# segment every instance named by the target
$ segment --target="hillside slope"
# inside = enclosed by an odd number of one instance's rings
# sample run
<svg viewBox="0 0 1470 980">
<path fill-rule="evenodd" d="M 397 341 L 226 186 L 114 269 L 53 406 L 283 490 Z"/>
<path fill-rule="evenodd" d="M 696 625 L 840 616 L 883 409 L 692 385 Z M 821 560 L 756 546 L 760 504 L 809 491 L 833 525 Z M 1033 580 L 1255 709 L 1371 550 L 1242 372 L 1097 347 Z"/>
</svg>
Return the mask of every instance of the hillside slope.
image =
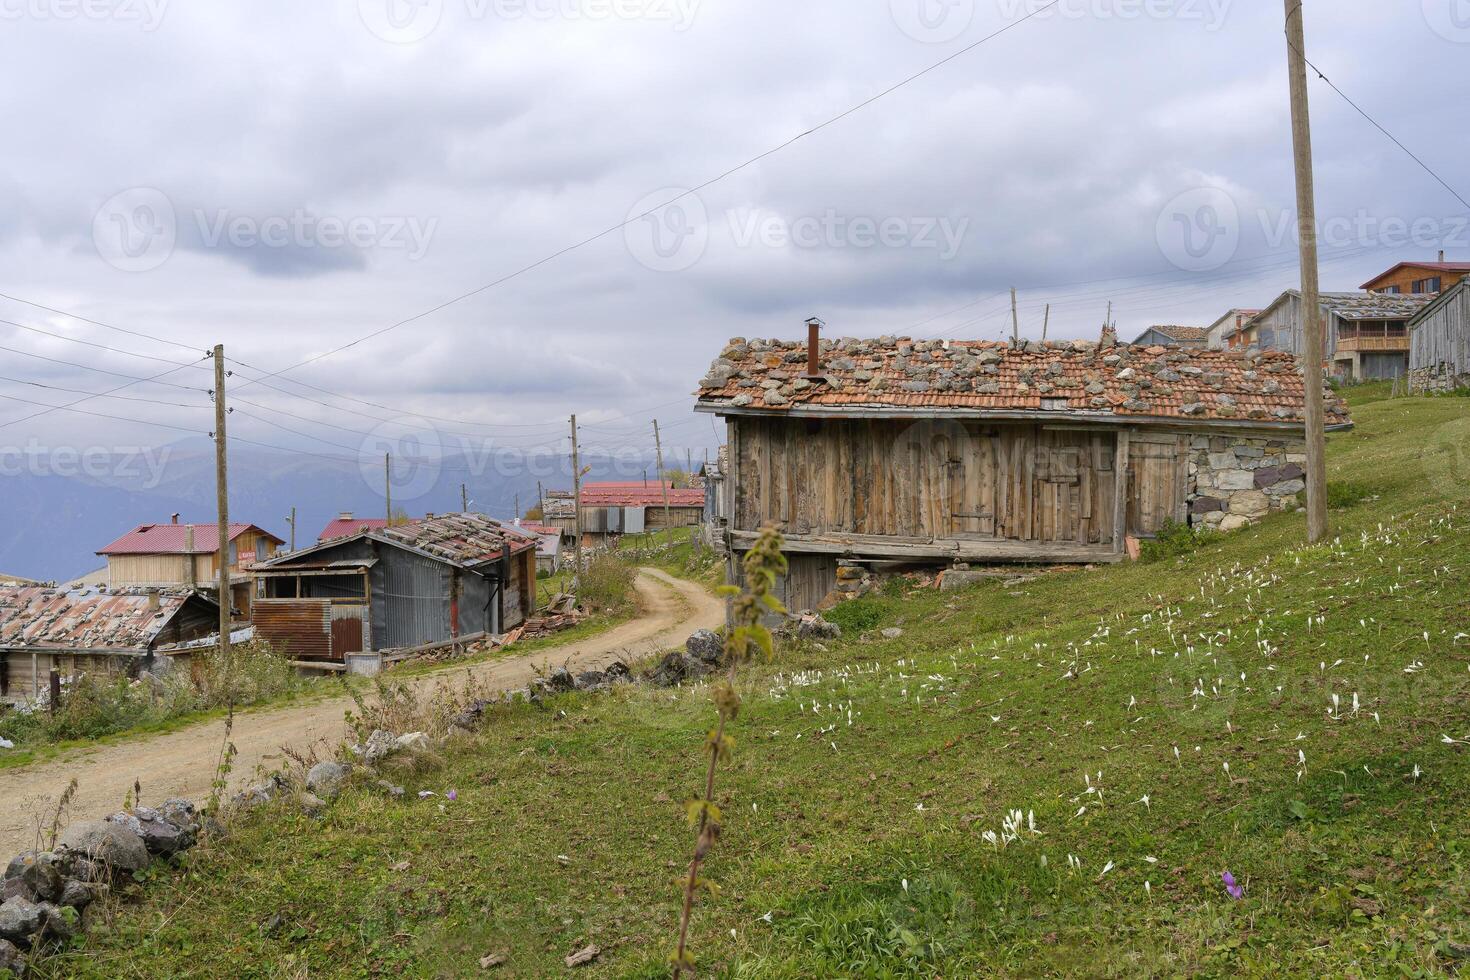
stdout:
<svg viewBox="0 0 1470 980">
<path fill-rule="evenodd" d="M 1470 950 L 1465 843 L 1470 784 L 1462 740 L 1470 736 L 1470 450 L 1470 399 L 1384 400 L 1368 388 L 1354 394 L 1357 431 L 1332 436 L 1332 474 L 1341 486 L 1332 543 L 1306 549 L 1300 515 L 1286 515 L 1173 560 L 1053 575 L 1016 588 L 993 583 L 960 593 L 896 592 L 850 605 L 836 614 L 853 626 L 902 628 L 902 636 L 795 649 L 751 675 L 734 762 L 719 782 L 728 827 L 707 870 L 724 891 L 696 908 L 693 948 L 702 963 L 737 976 L 1279 974 L 1449 973 Z M 679 802 L 695 792 L 699 742 L 712 716 L 704 690 L 660 692 L 640 688 L 501 712 L 439 768 L 405 776 L 411 802 L 392 802 L 366 789 L 348 794 L 318 823 L 285 806 L 251 820 L 68 953 L 42 968 L 50 976 L 460 976 L 479 972 L 479 958 L 503 950 L 505 976 L 564 974 L 563 956 L 592 942 L 603 950 L 587 974 L 662 976 L 677 920 L 676 877 L 692 845 Z M 1025 814 L 1014 840 L 1002 824 L 1012 809 Z M 1225 870 L 1245 888 L 1239 900 L 1226 893 Z"/>
</svg>

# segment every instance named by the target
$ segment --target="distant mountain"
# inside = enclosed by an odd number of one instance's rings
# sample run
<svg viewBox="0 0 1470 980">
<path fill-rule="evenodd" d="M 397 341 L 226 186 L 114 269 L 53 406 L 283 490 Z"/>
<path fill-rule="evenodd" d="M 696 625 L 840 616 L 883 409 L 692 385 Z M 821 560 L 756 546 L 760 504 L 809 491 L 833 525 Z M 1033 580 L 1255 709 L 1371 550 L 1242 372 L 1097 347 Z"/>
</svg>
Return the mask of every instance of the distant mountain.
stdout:
<svg viewBox="0 0 1470 980">
<path fill-rule="evenodd" d="M 0 571 L 33 579 L 66 581 L 104 564 L 95 552 L 139 523 L 165 523 L 174 512 L 189 522 L 208 522 L 217 518 L 213 445 L 205 440 L 188 440 L 156 449 L 150 456 L 89 457 L 84 463 L 52 459 L 0 475 Z M 297 546 L 312 543 L 325 524 L 343 510 L 373 516 L 385 513 L 382 460 L 364 460 L 362 465 L 325 457 L 241 447 L 230 452 L 230 515 L 232 520 L 253 522 L 289 541 L 288 514 L 297 508 Z M 393 506 L 412 515 L 460 510 L 463 482 L 474 510 L 508 521 L 515 515 L 517 494 L 522 512 L 536 503 L 538 479 L 548 489 L 571 489 L 571 466 L 567 458 L 502 449 L 492 454 L 450 456 L 438 462 L 395 461 Z M 582 462 L 591 468 L 587 479 L 637 479 L 656 470 L 651 454 L 588 457 Z"/>
</svg>

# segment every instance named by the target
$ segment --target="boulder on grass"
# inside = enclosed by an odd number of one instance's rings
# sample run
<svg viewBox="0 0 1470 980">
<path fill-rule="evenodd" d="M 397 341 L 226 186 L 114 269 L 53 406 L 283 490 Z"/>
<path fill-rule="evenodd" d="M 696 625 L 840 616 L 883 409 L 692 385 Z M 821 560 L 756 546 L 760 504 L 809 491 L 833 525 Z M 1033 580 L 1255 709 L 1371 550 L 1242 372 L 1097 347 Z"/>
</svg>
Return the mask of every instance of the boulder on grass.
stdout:
<svg viewBox="0 0 1470 980">
<path fill-rule="evenodd" d="M 411 732 L 399 736 L 395 741 L 395 750 L 400 751 L 425 752 L 432 748 L 432 743 L 425 732 Z"/>
<path fill-rule="evenodd" d="M 724 653 L 724 641 L 716 632 L 706 629 L 702 629 L 691 635 L 686 641 L 685 650 L 689 656 L 708 665 L 715 665 L 719 663 Z"/>
<path fill-rule="evenodd" d="M 840 638 L 842 631 L 840 626 L 825 619 L 819 615 L 802 616 L 797 624 L 795 632 L 799 639 L 808 640 L 820 640 Z"/>
<path fill-rule="evenodd" d="M 351 772 L 351 766 L 331 760 L 316 763 L 307 773 L 305 783 L 307 789 L 318 796 L 327 800 L 334 799 L 340 792 Z"/>
<path fill-rule="evenodd" d="M 385 758 L 396 749 L 396 736 L 392 733 L 380 729 L 372 732 L 362 748 L 362 756 L 369 765 L 373 765 Z"/>
<path fill-rule="evenodd" d="M 121 826 L 139 837 L 151 854 L 170 855 L 192 846 L 193 840 L 164 818 L 158 811 L 145 807 L 137 807 L 133 810 L 115 813 L 106 818 L 108 822 Z"/>
<path fill-rule="evenodd" d="M 26 967 L 20 950 L 8 940 L 0 938 L 0 976 L 9 976 L 20 977 L 24 975 Z"/>
<path fill-rule="evenodd" d="M 113 873 L 125 875 L 143 870 L 149 863 L 148 849 L 141 837 L 130 829 L 107 821 L 95 820 L 75 823 L 66 828 L 58 838 L 58 849 L 64 849 L 102 865 Z"/>
<path fill-rule="evenodd" d="M 0 904 L 0 938 L 8 941 L 23 949 L 30 947 L 32 940 L 41 930 L 46 920 L 46 913 L 41 905 L 20 897 L 14 897 Z"/>
</svg>

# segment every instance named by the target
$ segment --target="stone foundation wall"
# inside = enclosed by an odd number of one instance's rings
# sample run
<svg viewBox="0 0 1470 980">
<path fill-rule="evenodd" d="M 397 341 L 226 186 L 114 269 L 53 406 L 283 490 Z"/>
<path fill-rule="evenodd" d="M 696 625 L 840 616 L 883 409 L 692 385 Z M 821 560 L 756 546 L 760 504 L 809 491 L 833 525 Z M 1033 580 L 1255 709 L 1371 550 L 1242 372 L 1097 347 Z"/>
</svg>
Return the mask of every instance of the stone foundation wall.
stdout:
<svg viewBox="0 0 1470 980">
<path fill-rule="evenodd" d="M 1456 373 L 1453 366 L 1445 361 L 1435 365 L 1411 369 L 1408 375 L 1411 392 L 1419 393 L 1447 392 L 1460 388 L 1470 387 L 1470 373 Z"/>
<path fill-rule="evenodd" d="M 1226 531 L 1234 530 L 1259 520 L 1271 513 L 1296 508 L 1296 494 L 1305 488 L 1305 443 L 1303 439 L 1257 438 L 1242 436 L 1196 435 L 1192 437 L 1188 477 L 1188 498 L 1190 523 Z"/>
</svg>

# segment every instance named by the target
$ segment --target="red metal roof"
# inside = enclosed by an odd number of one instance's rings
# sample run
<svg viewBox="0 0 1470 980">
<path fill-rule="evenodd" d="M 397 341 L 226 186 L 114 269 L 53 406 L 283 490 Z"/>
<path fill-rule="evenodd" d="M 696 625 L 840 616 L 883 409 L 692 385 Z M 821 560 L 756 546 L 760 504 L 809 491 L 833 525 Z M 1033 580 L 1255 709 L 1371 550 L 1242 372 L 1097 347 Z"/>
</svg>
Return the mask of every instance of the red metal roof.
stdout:
<svg viewBox="0 0 1470 980">
<path fill-rule="evenodd" d="M 218 524 L 163 524 L 141 524 L 96 553 L 102 555 L 185 554 L 187 535 L 191 528 L 193 532 L 193 546 L 190 554 L 214 554 L 218 549 Z M 255 530 L 279 544 L 284 543 L 281 539 L 253 524 L 232 522 L 229 526 L 229 540 L 233 541 L 246 531 Z"/>
<path fill-rule="evenodd" d="M 670 483 L 635 481 L 606 481 L 585 483 L 581 488 L 581 505 L 586 506 L 662 506 L 665 501 L 664 488 L 667 487 L 667 501 L 669 506 L 688 507 L 703 507 L 705 502 L 705 492 L 703 488 L 674 488 Z"/>
<path fill-rule="evenodd" d="M 318 536 L 318 541 L 324 541 L 334 538 L 355 534 L 363 530 L 381 529 L 388 525 L 386 518 L 343 518 L 339 517 L 329 522 Z"/>
<path fill-rule="evenodd" d="M 1398 263 L 1389 269 L 1371 279 L 1359 288 L 1370 289 L 1373 285 L 1405 268 L 1425 269 L 1430 271 L 1460 273 L 1470 273 L 1470 262 L 1442 262 L 1434 261 L 1426 262 L 1407 261 Z"/>
<path fill-rule="evenodd" d="M 1054 412 L 1059 416 L 1140 420 L 1151 418 L 1299 423 L 1304 417 L 1304 387 L 1294 356 L 1282 352 L 1235 349 L 1220 351 L 1158 346 L 1104 345 L 1088 342 L 1026 342 L 1020 347 L 985 341 L 919 341 L 889 337 L 875 340 L 846 338 L 821 344 L 821 381 L 805 378 L 806 343 L 732 339 L 703 380 L 698 395 L 700 407 L 784 411 L 833 407 L 877 410 L 948 409 L 976 415 Z M 1328 425 L 1350 422 L 1346 406 L 1329 390 L 1326 404 Z"/>
</svg>

